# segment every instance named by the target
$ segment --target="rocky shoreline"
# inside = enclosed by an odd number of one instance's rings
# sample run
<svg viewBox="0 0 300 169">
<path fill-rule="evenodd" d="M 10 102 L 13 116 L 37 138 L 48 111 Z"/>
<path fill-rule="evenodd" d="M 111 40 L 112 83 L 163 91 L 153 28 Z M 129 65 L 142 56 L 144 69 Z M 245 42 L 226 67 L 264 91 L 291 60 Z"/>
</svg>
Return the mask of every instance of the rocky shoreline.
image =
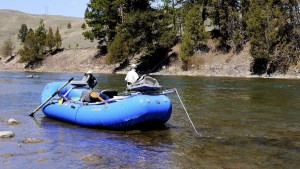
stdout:
<svg viewBox="0 0 300 169">
<path fill-rule="evenodd" d="M 238 55 L 234 54 L 219 55 L 214 53 L 212 54 L 207 54 L 199 56 L 203 63 L 196 68 L 188 71 L 181 71 L 181 65 L 178 61 L 173 63 L 167 67 L 165 66 L 158 72 L 151 73 L 151 75 L 169 75 L 192 76 L 217 77 L 232 77 L 255 78 L 272 78 L 295 79 L 300 79 L 300 65 L 296 65 L 293 69 L 289 70 L 286 74 L 275 74 L 269 75 L 265 74 L 260 76 L 251 74 L 250 67 L 252 60 L 252 58 L 248 55 L 247 50 Z M 17 56 L 12 59 L 8 58 L 0 60 L 0 71 L 39 72 L 84 72 L 91 70 L 95 73 L 111 74 L 116 66 L 117 65 L 106 65 L 104 57 L 96 58 L 94 56 L 98 49 L 92 48 L 86 48 L 84 49 L 69 49 L 55 55 L 47 57 L 43 62 L 41 66 L 35 69 L 25 69 L 25 63 L 18 63 L 19 56 Z M 126 74 L 128 70 L 124 69 L 114 73 L 118 74 Z"/>
</svg>

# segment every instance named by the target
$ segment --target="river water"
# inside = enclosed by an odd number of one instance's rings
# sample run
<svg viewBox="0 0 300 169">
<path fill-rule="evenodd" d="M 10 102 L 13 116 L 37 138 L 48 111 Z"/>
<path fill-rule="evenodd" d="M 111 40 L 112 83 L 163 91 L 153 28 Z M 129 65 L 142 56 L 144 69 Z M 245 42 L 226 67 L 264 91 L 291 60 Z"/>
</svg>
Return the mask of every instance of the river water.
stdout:
<svg viewBox="0 0 300 169">
<path fill-rule="evenodd" d="M 48 73 L 0 72 L 0 131 L 13 131 L 16 135 L 11 138 L 0 138 L 0 168 L 85 168 L 138 168 L 163 169 L 170 168 L 174 169 L 209 168 L 298 168 L 300 164 L 300 80 L 249 78 L 193 77 L 181 76 L 154 76 L 165 89 L 176 88 L 197 130 L 203 137 L 196 134 L 176 94 L 169 95 L 173 103 L 173 112 L 170 120 L 162 128 L 124 131 L 112 131 L 100 129 L 91 129 L 49 119 L 40 110 L 36 113 L 34 118 L 28 116 L 39 104 L 40 94 L 47 83 L 55 81 L 66 81 L 72 77 L 79 80 L 83 74 L 75 73 Z M 95 74 L 98 80 L 97 90 L 108 89 L 125 90 L 124 75 L 117 75 Z M 45 141 L 40 143 L 22 143 L 26 138 L 37 138 Z M 12 117 L 21 123 L 17 125 L 8 125 L 6 121 Z M 40 76 L 38 78 L 26 78 L 28 74 Z"/>
</svg>

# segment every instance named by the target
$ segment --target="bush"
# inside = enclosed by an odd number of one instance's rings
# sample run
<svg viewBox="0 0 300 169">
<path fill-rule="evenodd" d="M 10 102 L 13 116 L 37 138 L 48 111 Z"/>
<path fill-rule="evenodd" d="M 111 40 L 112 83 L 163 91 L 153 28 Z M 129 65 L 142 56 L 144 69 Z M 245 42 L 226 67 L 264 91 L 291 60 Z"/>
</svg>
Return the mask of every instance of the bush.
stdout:
<svg viewBox="0 0 300 169">
<path fill-rule="evenodd" d="M 9 37 L 8 39 L 4 41 L 2 46 L 1 47 L 1 51 L 0 51 L 3 56 L 6 57 L 11 56 L 15 47 L 11 39 Z"/>
</svg>

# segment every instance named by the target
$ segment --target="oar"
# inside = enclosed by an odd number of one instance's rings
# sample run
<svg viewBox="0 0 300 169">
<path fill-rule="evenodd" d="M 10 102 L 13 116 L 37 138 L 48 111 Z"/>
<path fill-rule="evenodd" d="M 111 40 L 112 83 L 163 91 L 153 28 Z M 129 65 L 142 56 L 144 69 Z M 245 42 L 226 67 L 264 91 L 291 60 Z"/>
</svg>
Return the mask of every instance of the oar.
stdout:
<svg viewBox="0 0 300 169">
<path fill-rule="evenodd" d="M 43 103 L 34 110 L 29 116 L 32 116 L 32 118 L 34 114 L 43 106 L 51 99 L 57 94 L 61 91 L 59 90 L 61 90 L 73 80 L 75 78 L 72 78 L 67 81 L 69 82 L 67 82 L 56 91 Z"/>
</svg>

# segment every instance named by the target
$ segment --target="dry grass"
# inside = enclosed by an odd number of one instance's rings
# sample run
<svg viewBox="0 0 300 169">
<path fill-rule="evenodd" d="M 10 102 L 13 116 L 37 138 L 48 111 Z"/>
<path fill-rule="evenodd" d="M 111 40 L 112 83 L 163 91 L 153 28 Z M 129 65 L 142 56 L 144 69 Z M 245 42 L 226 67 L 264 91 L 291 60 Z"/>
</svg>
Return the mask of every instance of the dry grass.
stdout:
<svg viewBox="0 0 300 169">
<path fill-rule="evenodd" d="M 98 44 L 95 42 L 90 42 L 89 40 L 85 40 L 82 34 L 83 30 L 81 28 L 81 24 L 85 23 L 84 19 L 80 18 L 60 16 L 48 15 L 47 16 L 43 15 L 36 15 L 23 13 L 18 11 L 8 10 L 0 10 L 0 45 L 3 44 L 1 43 L 10 37 L 16 46 L 16 52 L 20 47 L 20 42 L 17 38 L 17 36 L 22 24 L 26 24 L 28 28 L 36 29 L 39 25 L 40 19 L 43 19 L 45 26 L 47 30 L 51 27 L 55 33 L 57 27 L 58 27 L 63 40 L 62 47 L 67 48 L 71 47 L 72 48 L 76 48 L 78 43 L 78 48 L 87 47 L 94 47 Z M 71 29 L 67 29 L 67 23 L 71 23 L 72 27 Z"/>
</svg>

